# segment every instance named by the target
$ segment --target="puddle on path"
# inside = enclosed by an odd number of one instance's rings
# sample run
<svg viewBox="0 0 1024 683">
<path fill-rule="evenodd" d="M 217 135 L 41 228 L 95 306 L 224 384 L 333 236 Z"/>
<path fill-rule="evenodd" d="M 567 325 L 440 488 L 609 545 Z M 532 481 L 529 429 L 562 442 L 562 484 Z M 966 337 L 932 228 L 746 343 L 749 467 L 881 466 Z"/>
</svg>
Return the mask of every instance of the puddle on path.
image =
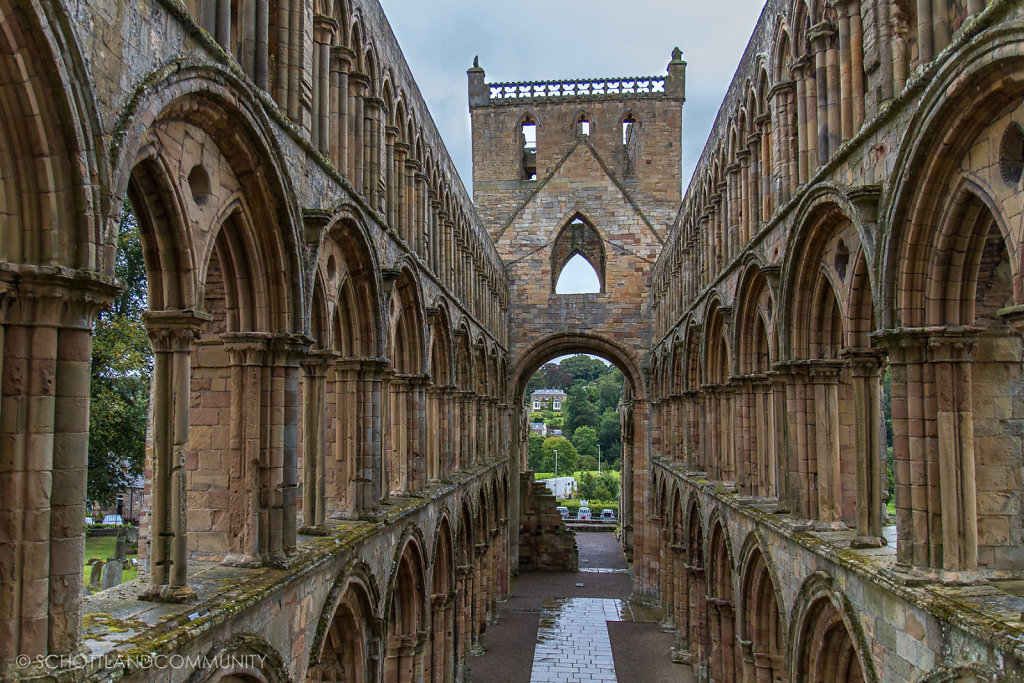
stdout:
<svg viewBox="0 0 1024 683">
<path fill-rule="evenodd" d="M 617 681 L 607 626 L 608 621 L 645 622 L 656 616 L 641 606 L 635 606 L 621 599 L 603 598 L 550 598 L 542 600 L 543 610 L 540 620 L 530 683 L 568 683 L 576 681 L 613 683 Z"/>
</svg>

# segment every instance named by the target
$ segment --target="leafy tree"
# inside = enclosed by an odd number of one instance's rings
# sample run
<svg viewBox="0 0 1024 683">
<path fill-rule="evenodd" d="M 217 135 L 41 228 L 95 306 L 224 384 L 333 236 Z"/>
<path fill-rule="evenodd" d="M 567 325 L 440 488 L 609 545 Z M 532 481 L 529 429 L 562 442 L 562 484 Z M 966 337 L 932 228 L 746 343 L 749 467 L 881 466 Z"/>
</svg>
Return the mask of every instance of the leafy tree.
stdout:
<svg viewBox="0 0 1024 683">
<path fill-rule="evenodd" d="M 582 354 L 578 354 L 562 361 L 560 366 L 572 374 L 573 380 L 583 380 L 586 385 L 595 381 L 601 376 L 606 373 L 608 366 L 601 360 Z"/>
<path fill-rule="evenodd" d="M 572 376 L 570 372 L 558 364 L 548 363 L 541 368 L 540 372 L 543 376 L 545 386 L 540 388 L 559 389 L 563 391 L 568 391 L 572 384 Z"/>
<path fill-rule="evenodd" d="M 106 505 L 112 503 L 117 493 L 143 472 L 150 380 L 153 370 L 153 356 L 141 314 L 147 307 L 147 285 L 142 247 L 137 222 L 130 205 L 126 201 L 119 229 L 115 274 L 124 288 L 108 310 L 99 315 L 94 330 L 91 365 L 88 482 L 87 496 Z"/>
<path fill-rule="evenodd" d="M 566 408 L 564 422 L 565 430 L 570 438 L 578 427 L 585 426 L 596 427 L 599 423 L 599 416 L 595 407 L 588 399 L 586 393 L 583 389 L 576 387 L 570 392 L 566 402 Z"/>
<path fill-rule="evenodd" d="M 592 497 L 596 500 L 606 501 L 615 500 L 614 494 L 605 486 L 601 484 L 596 484 L 592 491 Z"/>
<path fill-rule="evenodd" d="M 604 412 L 601 416 L 597 431 L 598 439 L 604 453 L 610 452 L 613 447 L 621 442 L 621 425 L 619 413 L 609 410 Z"/>
<path fill-rule="evenodd" d="M 554 472 L 555 460 L 555 451 L 557 450 L 558 469 L 556 476 L 570 475 L 576 471 L 578 455 L 576 449 L 569 440 L 563 437 L 549 437 L 543 441 L 542 456 L 544 467 L 543 471 L 549 471 Z"/>
<path fill-rule="evenodd" d="M 586 455 L 580 454 L 578 458 L 578 468 L 583 471 L 587 471 L 596 470 L 598 467 L 597 459 L 592 455 Z"/>
<path fill-rule="evenodd" d="M 598 477 L 597 482 L 597 486 L 604 489 L 608 492 L 606 496 L 594 496 L 604 500 L 614 500 L 618 498 L 620 487 L 620 479 L 608 471 L 603 471 Z"/>
<path fill-rule="evenodd" d="M 618 404 L 622 398 L 624 378 L 621 372 L 616 368 L 612 368 L 610 372 L 602 376 L 597 380 L 596 387 L 598 410 L 603 413 L 611 410 L 613 411 L 617 409 Z"/>
<path fill-rule="evenodd" d="M 544 437 L 531 433 L 528 437 L 528 461 L 530 469 L 534 471 L 540 471 L 543 464 L 543 455 L 542 450 L 544 441 Z"/>
<path fill-rule="evenodd" d="M 589 426 L 579 426 L 573 433 L 571 440 L 579 453 L 595 456 L 598 454 L 597 443 L 598 445 L 598 439 L 596 430 Z"/>
<path fill-rule="evenodd" d="M 578 497 L 585 499 L 589 499 L 594 497 L 594 490 L 597 484 L 597 478 L 588 471 L 584 471 L 580 477 L 580 479 L 577 483 L 577 489 Z"/>
</svg>

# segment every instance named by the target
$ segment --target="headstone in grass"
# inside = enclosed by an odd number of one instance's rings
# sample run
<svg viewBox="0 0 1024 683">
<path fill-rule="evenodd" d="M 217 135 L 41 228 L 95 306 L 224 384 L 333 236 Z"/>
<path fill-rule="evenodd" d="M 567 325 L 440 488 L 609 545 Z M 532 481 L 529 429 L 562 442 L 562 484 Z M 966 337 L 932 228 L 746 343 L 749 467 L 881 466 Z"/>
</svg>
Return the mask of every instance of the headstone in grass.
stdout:
<svg viewBox="0 0 1024 683">
<path fill-rule="evenodd" d="M 91 566 L 89 582 L 89 586 L 96 588 L 100 587 L 102 579 L 103 561 L 99 559 L 94 559 L 90 561 Z"/>
<path fill-rule="evenodd" d="M 105 590 L 121 584 L 122 582 L 123 563 L 121 560 L 110 558 L 103 564 L 102 575 L 102 589 Z"/>
</svg>

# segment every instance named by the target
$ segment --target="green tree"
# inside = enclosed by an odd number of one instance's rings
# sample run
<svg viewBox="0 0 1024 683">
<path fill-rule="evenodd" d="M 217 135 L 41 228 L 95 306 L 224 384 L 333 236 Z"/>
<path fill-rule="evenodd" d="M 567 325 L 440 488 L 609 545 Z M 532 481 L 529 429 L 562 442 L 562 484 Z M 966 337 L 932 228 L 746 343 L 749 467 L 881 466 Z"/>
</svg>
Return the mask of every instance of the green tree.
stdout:
<svg viewBox="0 0 1024 683">
<path fill-rule="evenodd" d="M 598 452 L 597 446 L 598 442 L 598 438 L 596 430 L 589 426 L 583 425 L 574 430 L 571 440 L 579 453 L 596 456 Z"/>
<path fill-rule="evenodd" d="M 607 495 L 600 498 L 603 500 L 617 500 L 619 495 L 620 487 L 620 479 L 608 471 L 604 471 L 598 476 L 597 485 L 607 491 Z"/>
<path fill-rule="evenodd" d="M 602 413 L 612 410 L 617 410 L 617 407 L 622 398 L 624 377 L 620 371 L 616 368 L 611 368 L 610 372 L 602 376 L 597 380 L 596 387 L 598 410 Z"/>
<path fill-rule="evenodd" d="M 578 458 L 578 468 L 582 471 L 587 471 L 596 470 L 598 467 L 596 456 L 580 454 Z"/>
<path fill-rule="evenodd" d="M 91 365 L 88 482 L 87 497 L 105 504 L 112 503 L 117 493 L 143 472 L 150 383 L 153 367 L 153 356 L 141 314 L 147 307 L 147 285 L 142 247 L 137 222 L 130 205 L 126 201 L 119 229 L 115 273 L 123 288 L 108 310 L 99 315 L 94 330 Z"/>
<path fill-rule="evenodd" d="M 578 497 L 585 499 L 589 499 L 594 497 L 594 490 L 597 484 L 597 478 L 588 471 L 584 471 L 580 477 L 580 479 L 577 483 L 577 489 Z"/>
<path fill-rule="evenodd" d="M 570 439 L 576 429 L 583 426 L 597 427 L 600 419 L 595 406 L 590 401 L 582 388 L 576 387 L 570 392 L 566 402 L 566 407 L 564 421 L 564 430 Z"/>
<path fill-rule="evenodd" d="M 541 468 L 544 463 L 542 450 L 544 441 L 544 437 L 531 433 L 528 437 L 528 461 L 530 469 L 536 472 L 542 470 Z"/>
<path fill-rule="evenodd" d="M 598 441 L 602 448 L 602 453 L 608 453 L 613 447 L 621 442 L 621 423 L 619 413 L 609 410 L 604 412 L 601 416 L 597 431 L 598 437 Z"/>
<path fill-rule="evenodd" d="M 576 470 L 578 455 L 576 449 L 569 440 L 563 437 L 549 437 L 543 441 L 542 452 L 544 471 L 554 472 L 555 460 L 555 451 L 557 450 L 558 469 L 556 476 L 572 475 Z"/>
<path fill-rule="evenodd" d="M 574 380 L 582 380 L 588 384 L 595 381 L 601 376 L 606 373 L 608 366 L 601 360 L 583 354 L 579 354 L 563 360 L 560 365 L 571 374 Z"/>
</svg>

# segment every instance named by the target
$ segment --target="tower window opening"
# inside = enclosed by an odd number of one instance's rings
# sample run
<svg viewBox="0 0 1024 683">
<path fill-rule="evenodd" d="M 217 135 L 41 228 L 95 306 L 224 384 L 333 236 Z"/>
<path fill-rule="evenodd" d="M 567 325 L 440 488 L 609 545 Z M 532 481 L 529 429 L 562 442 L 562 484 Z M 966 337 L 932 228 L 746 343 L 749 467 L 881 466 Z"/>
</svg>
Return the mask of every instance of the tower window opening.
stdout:
<svg viewBox="0 0 1024 683">
<path fill-rule="evenodd" d="M 581 136 L 589 136 L 591 131 L 591 122 L 587 114 L 580 114 L 576 122 L 577 134 Z"/>
<path fill-rule="evenodd" d="M 636 121 L 632 114 L 627 114 L 622 121 L 622 139 L 624 159 L 624 171 L 626 175 L 630 175 L 634 174 L 636 153 Z"/>
<path fill-rule="evenodd" d="M 537 180 L 537 126 L 536 121 L 529 117 L 525 117 L 523 121 L 520 132 L 521 154 L 522 179 L 527 180 Z"/>
</svg>

